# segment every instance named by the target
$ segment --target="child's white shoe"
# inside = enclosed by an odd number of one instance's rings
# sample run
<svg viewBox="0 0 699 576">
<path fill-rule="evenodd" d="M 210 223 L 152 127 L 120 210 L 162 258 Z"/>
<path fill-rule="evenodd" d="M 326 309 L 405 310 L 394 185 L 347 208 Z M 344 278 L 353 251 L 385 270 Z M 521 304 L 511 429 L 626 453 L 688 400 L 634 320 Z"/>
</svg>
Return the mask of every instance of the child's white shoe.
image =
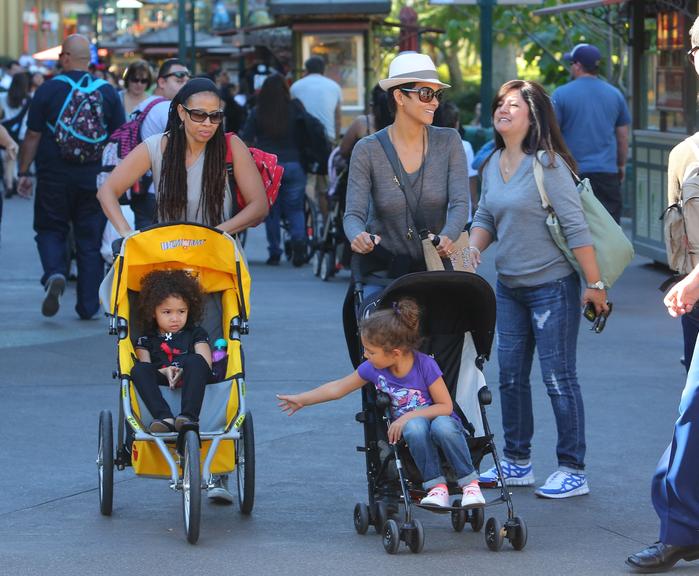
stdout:
<svg viewBox="0 0 699 576">
<path fill-rule="evenodd" d="M 446 485 L 442 484 L 438 484 L 432 488 L 424 498 L 420 502 L 421 505 L 433 506 L 446 508 L 449 507 L 449 494 Z"/>
<path fill-rule="evenodd" d="M 485 500 L 481 492 L 478 481 L 477 479 L 462 487 L 463 493 L 461 504 L 462 508 L 470 508 L 483 507 L 485 504 Z"/>
</svg>

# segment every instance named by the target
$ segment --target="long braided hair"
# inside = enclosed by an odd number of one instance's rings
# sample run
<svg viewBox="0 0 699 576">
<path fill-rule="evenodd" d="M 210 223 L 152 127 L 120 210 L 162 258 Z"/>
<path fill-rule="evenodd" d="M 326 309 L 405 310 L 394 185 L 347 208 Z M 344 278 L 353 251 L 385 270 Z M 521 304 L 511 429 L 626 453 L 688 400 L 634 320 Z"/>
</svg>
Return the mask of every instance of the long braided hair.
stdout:
<svg viewBox="0 0 699 576">
<path fill-rule="evenodd" d="M 187 176 L 186 161 L 187 139 L 184 123 L 179 117 L 178 108 L 180 104 L 185 105 L 194 94 L 208 92 L 220 96 L 216 86 L 210 79 L 196 78 L 189 81 L 178 93 L 170 105 L 167 128 L 168 141 L 163 156 L 157 198 L 158 202 L 157 211 L 158 221 L 163 222 L 181 221 L 186 219 L 187 197 Z M 197 215 L 202 222 L 210 226 L 216 226 L 226 219 L 224 213 L 224 202 L 227 186 L 227 178 L 225 162 L 226 146 L 223 124 L 220 124 L 209 141 L 206 143 L 201 192 Z"/>
</svg>

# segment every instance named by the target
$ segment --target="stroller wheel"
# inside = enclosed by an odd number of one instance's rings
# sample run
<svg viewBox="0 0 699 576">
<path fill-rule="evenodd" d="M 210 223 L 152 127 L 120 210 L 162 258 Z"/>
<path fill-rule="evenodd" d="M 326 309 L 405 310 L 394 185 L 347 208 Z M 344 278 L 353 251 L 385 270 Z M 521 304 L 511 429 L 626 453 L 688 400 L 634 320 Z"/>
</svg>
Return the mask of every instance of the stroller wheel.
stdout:
<svg viewBox="0 0 699 576">
<path fill-rule="evenodd" d="M 504 537 L 502 528 L 499 522 L 494 516 L 488 519 L 485 525 L 485 538 L 487 547 L 492 551 L 498 552 L 503 545 Z"/>
<path fill-rule="evenodd" d="M 467 510 L 451 510 L 451 521 L 454 531 L 459 532 L 463 531 L 467 518 Z"/>
<path fill-rule="evenodd" d="M 398 552 L 400 544 L 400 530 L 397 522 L 393 519 L 388 519 L 384 525 L 382 541 L 385 551 L 390 554 L 395 554 Z"/>
<path fill-rule="evenodd" d="M 521 517 L 514 517 L 512 521 L 512 530 L 513 534 L 510 538 L 510 542 L 514 549 L 519 551 L 523 549 L 527 542 L 527 529 L 526 524 Z"/>
<path fill-rule="evenodd" d="M 114 451 L 113 440 L 112 413 L 106 409 L 100 412 L 99 421 L 98 452 L 97 460 L 99 489 L 100 511 L 104 516 L 110 516 L 112 512 L 113 498 Z"/>
<path fill-rule="evenodd" d="M 413 520 L 414 528 L 410 529 L 408 533 L 407 544 L 412 553 L 418 554 L 422 551 L 424 544 L 424 530 L 422 524 L 419 520 L 415 519 Z"/>
<path fill-rule="evenodd" d="M 377 501 L 373 508 L 373 524 L 375 528 L 377 534 L 383 534 L 383 528 L 389 516 L 388 511 L 387 504 L 383 501 Z"/>
<path fill-rule="evenodd" d="M 241 430 L 242 438 L 236 442 L 236 454 L 237 458 L 236 469 L 238 496 L 238 504 L 240 512 L 247 515 L 251 513 L 254 506 L 255 486 L 255 458 L 254 429 L 252 415 L 250 411 L 246 411 L 245 416 Z"/>
<path fill-rule="evenodd" d="M 201 514 L 201 478 L 199 436 L 195 430 L 187 430 L 184 437 L 184 449 L 182 469 L 182 479 L 183 511 L 185 530 L 188 542 L 194 544 L 198 541 L 200 528 Z"/>
<path fill-rule="evenodd" d="M 469 521 L 474 532 L 479 532 L 483 528 L 484 522 L 484 508 L 475 508 L 470 511 Z"/>
<path fill-rule="evenodd" d="M 366 534 L 369 526 L 369 509 L 367 505 L 363 503 L 357 503 L 354 508 L 354 526 L 357 533 L 361 535 Z"/>
</svg>

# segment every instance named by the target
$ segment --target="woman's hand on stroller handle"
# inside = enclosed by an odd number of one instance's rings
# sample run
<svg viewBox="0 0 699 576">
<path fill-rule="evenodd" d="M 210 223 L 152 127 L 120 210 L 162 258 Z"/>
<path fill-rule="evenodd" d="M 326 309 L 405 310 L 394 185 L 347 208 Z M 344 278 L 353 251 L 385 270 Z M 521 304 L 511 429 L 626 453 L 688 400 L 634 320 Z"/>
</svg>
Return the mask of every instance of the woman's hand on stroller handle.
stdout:
<svg viewBox="0 0 699 576">
<path fill-rule="evenodd" d="M 381 238 L 379 235 L 371 234 L 365 231 L 363 231 L 354 238 L 351 243 L 351 247 L 354 252 L 361 254 L 366 254 L 372 251 L 376 245 L 377 245 L 381 242 Z"/>
</svg>

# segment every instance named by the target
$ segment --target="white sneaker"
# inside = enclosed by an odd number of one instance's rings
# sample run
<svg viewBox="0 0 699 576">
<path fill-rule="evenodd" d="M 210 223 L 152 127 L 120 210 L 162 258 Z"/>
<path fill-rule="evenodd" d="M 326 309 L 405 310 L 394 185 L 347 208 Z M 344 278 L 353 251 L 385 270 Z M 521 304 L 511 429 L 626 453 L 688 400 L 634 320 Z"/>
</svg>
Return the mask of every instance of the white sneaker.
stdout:
<svg viewBox="0 0 699 576">
<path fill-rule="evenodd" d="M 501 459 L 501 466 L 507 486 L 529 486 L 534 484 L 535 480 L 531 463 L 522 466 L 511 462 L 505 459 Z M 491 469 L 480 475 L 479 482 L 486 484 L 490 484 L 494 483 L 500 485 L 497 469 L 494 465 Z"/>
<path fill-rule="evenodd" d="M 207 490 L 207 497 L 212 500 L 219 503 L 231 504 L 234 502 L 234 498 L 228 489 L 228 475 L 213 476 L 214 486 Z"/>
<path fill-rule="evenodd" d="M 462 508 L 469 508 L 484 507 L 485 503 L 485 500 L 481 492 L 478 481 L 476 480 L 462 487 L 463 493 L 461 504 Z"/>
<path fill-rule="evenodd" d="M 572 473 L 559 470 L 550 475 L 544 484 L 534 492 L 539 497 L 559 499 L 588 494 L 590 490 L 584 473 Z"/>
<path fill-rule="evenodd" d="M 449 500 L 449 495 L 447 487 L 443 484 L 438 484 L 432 488 L 424 498 L 420 502 L 421 505 L 433 506 L 446 508 L 450 507 Z"/>
</svg>

